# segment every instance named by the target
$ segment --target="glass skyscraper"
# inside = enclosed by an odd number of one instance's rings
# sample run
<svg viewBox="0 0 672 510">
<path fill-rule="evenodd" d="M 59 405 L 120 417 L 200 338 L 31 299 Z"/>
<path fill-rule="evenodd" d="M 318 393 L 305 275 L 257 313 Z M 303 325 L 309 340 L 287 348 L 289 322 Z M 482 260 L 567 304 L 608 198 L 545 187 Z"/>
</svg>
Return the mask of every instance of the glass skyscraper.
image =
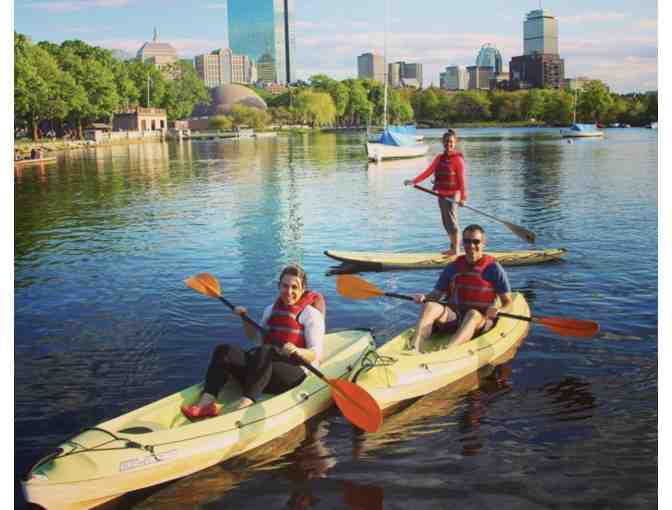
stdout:
<svg viewBox="0 0 672 510">
<path fill-rule="evenodd" d="M 497 48 L 487 42 L 481 47 L 476 59 L 476 66 L 481 67 L 488 67 L 492 68 L 495 74 L 500 74 L 502 71 L 502 58 L 501 54 Z"/>
<path fill-rule="evenodd" d="M 294 69 L 295 41 L 294 0 L 228 0 L 228 28 L 229 46 L 234 53 L 246 55 L 256 63 L 261 62 L 261 67 L 257 66 L 259 71 L 259 80 L 281 83 L 289 83 L 295 80 Z"/>
<path fill-rule="evenodd" d="M 558 55 L 558 21 L 548 10 L 540 9 L 531 11 L 526 16 L 523 27 L 524 37 L 524 55 L 543 54 L 547 54 Z"/>
</svg>

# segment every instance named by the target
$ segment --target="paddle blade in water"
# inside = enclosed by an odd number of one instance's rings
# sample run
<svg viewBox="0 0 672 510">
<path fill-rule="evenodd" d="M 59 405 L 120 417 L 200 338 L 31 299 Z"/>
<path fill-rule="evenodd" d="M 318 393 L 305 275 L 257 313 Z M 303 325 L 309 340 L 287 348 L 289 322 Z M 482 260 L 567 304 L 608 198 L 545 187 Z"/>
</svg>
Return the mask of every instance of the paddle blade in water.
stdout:
<svg viewBox="0 0 672 510">
<path fill-rule="evenodd" d="M 384 292 L 380 290 L 374 285 L 359 277 L 354 275 L 338 275 L 336 283 L 337 291 L 344 297 L 355 300 L 361 300 L 373 297 L 383 296 Z"/>
<path fill-rule="evenodd" d="M 219 298 L 221 295 L 221 290 L 218 279 L 209 273 L 200 273 L 185 280 L 186 285 L 198 292 L 213 298 Z"/>
<path fill-rule="evenodd" d="M 367 432 L 376 432 L 383 422 L 382 413 L 378 404 L 372 396 L 364 389 L 356 384 L 346 380 L 334 379 L 327 380 L 332 389 L 332 396 L 336 404 L 344 416 L 355 426 Z"/>
<path fill-rule="evenodd" d="M 545 317 L 541 318 L 532 319 L 536 322 L 547 327 L 559 335 L 579 337 L 591 337 L 599 332 L 599 324 L 594 321 L 571 319 L 552 317 Z"/>
</svg>

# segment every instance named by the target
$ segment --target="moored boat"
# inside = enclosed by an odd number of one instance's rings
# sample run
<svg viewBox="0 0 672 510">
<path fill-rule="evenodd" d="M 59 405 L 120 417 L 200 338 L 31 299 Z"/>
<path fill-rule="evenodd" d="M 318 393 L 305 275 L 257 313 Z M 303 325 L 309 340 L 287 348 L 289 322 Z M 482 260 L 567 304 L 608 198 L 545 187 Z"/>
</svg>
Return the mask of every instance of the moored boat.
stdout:
<svg viewBox="0 0 672 510">
<path fill-rule="evenodd" d="M 368 160 L 377 162 L 384 160 L 420 157 L 426 155 L 430 147 L 423 143 L 418 143 L 418 137 L 415 126 L 387 126 L 383 132 L 375 142 L 368 141 L 366 145 Z"/>
<path fill-rule="evenodd" d="M 604 136 L 604 133 L 598 129 L 596 125 L 592 124 L 582 124 L 574 123 L 570 128 L 562 129 L 560 131 L 562 137 L 567 138 L 583 138 L 600 137 Z"/>
<path fill-rule="evenodd" d="M 374 352 L 367 355 L 362 368 L 355 375 L 353 381 L 368 391 L 377 401 L 382 410 L 402 401 L 426 395 L 471 374 L 488 365 L 495 364 L 513 347 L 520 343 L 528 333 L 529 322 L 505 317 L 500 317 L 493 328 L 484 334 L 458 346 L 449 346 L 451 335 L 441 334 L 431 336 L 421 345 L 422 353 L 418 353 L 407 348 L 415 329 L 409 328 L 385 343 Z M 513 303 L 510 311 L 514 314 L 530 317 L 530 309 L 522 293 L 513 293 Z"/>
<path fill-rule="evenodd" d="M 56 450 L 33 466 L 21 482 L 26 500 L 49 509 L 80 509 L 93 507 L 135 490 L 183 477 L 254 449 L 282 435 L 327 409 L 333 403 L 329 385 L 311 373 L 299 386 L 279 395 L 264 395 L 256 404 L 239 410 L 234 409 L 242 394 L 239 385 L 231 379 L 220 393 L 217 400 L 225 407 L 219 416 L 191 423 L 180 411 L 181 405 L 193 403 L 201 393 L 202 384 L 195 385 L 131 412 L 84 430 L 74 437 L 58 446 Z M 371 335 L 367 330 L 343 330 L 325 335 L 325 350 L 320 369 L 328 378 L 350 378 L 359 367 L 365 354 L 376 346 Z"/>
<path fill-rule="evenodd" d="M 333 274 L 339 273 L 372 271 L 376 272 L 396 270 L 433 269 L 444 267 L 456 259 L 455 255 L 445 255 L 437 252 L 413 253 L 366 252 L 356 252 L 326 250 L 324 254 L 342 263 L 340 267 L 331 268 Z M 489 252 L 488 254 L 495 257 L 501 265 L 508 266 L 527 265 L 558 261 L 566 254 L 566 249 L 548 249 L 544 250 L 526 250 L 506 252 Z"/>
</svg>

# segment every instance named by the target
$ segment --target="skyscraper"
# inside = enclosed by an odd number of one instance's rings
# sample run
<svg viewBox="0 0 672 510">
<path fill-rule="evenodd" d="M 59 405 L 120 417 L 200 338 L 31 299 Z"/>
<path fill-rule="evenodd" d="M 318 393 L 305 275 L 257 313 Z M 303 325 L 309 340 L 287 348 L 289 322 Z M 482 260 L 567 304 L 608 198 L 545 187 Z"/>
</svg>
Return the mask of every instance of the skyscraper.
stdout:
<svg viewBox="0 0 672 510">
<path fill-rule="evenodd" d="M 524 23 L 524 55 L 541 54 L 549 54 L 558 55 L 558 26 L 557 19 L 547 10 L 540 9 L 531 11 L 527 14 Z"/>
<path fill-rule="evenodd" d="M 479 67 L 489 67 L 493 68 L 494 74 L 500 74 L 502 71 L 502 56 L 498 49 L 490 43 L 485 43 L 480 49 L 476 59 L 475 65 Z"/>
<path fill-rule="evenodd" d="M 510 87 L 515 88 L 562 88 L 564 84 L 564 60 L 560 58 L 558 50 L 558 25 L 557 20 L 549 11 L 540 9 L 528 12 L 523 23 L 523 38 L 524 54 L 512 58 L 509 65 L 510 81 Z"/>
<path fill-rule="evenodd" d="M 440 88 L 448 90 L 466 90 L 468 86 L 468 81 L 469 79 L 467 69 L 463 66 L 447 66 L 445 72 L 440 73 Z"/>
<path fill-rule="evenodd" d="M 370 53 L 365 53 L 357 57 L 358 69 L 358 78 L 363 79 L 372 79 L 384 83 L 385 77 L 385 60 L 383 56 Z"/>
<path fill-rule="evenodd" d="M 263 76 L 259 72 L 259 78 L 268 81 L 282 83 L 289 83 L 295 79 L 294 73 L 295 37 L 294 8 L 294 0 L 227 0 L 229 46 L 234 53 L 247 56 L 256 63 L 259 70 L 259 60 L 262 59 Z"/>
</svg>

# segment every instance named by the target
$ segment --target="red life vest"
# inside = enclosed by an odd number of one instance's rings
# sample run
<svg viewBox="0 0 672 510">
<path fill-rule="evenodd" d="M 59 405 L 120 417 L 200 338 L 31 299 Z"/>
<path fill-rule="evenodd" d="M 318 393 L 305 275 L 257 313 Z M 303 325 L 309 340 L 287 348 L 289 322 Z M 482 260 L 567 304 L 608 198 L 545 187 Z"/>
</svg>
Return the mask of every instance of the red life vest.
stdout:
<svg viewBox="0 0 672 510">
<path fill-rule="evenodd" d="M 455 275 L 452 280 L 452 293 L 451 301 L 458 305 L 461 310 L 475 309 L 483 312 L 494 303 L 497 296 L 495 289 L 494 283 L 484 279 L 482 275 L 485 270 L 488 266 L 496 261 L 494 257 L 487 255 L 482 256 L 474 265 L 470 265 L 467 261 L 465 256 L 461 255 L 456 261 L 457 270 Z"/>
<path fill-rule="evenodd" d="M 282 345 L 286 342 L 290 342 L 300 348 L 305 348 L 304 326 L 298 320 L 299 316 L 307 306 L 311 305 L 318 309 L 324 316 L 326 307 L 324 298 L 321 294 L 311 291 L 306 291 L 296 304 L 290 306 L 285 304 L 280 297 L 274 305 L 270 316 L 267 322 L 268 331 L 264 338 L 264 343 L 271 344 Z"/>
<path fill-rule="evenodd" d="M 453 152 L 449 154 L 444 153 L 440 157 L 435 173 L 434 190 L 444 195 L 451 195 L 460 190 L 457 178 L 457 173 L 452 162 L 453 159 L 458 157 L 463 158 L 462 154 L 459 152 Z"/>
</svg>

